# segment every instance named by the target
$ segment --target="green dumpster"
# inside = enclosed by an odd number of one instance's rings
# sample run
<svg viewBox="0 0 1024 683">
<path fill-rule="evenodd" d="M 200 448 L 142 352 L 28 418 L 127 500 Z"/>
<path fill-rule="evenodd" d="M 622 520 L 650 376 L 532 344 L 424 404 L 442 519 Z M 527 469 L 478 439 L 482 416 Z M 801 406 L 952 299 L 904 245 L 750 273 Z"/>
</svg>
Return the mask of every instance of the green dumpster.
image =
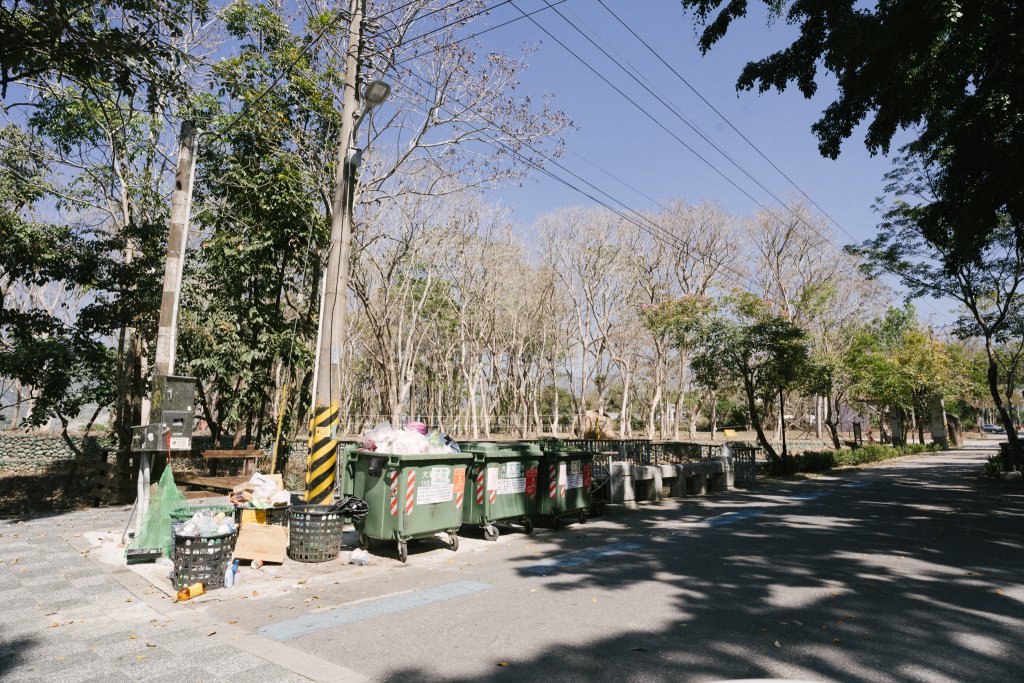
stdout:
<svg viewBox="0 0 1024 683">
<path fill-rule="evenodd" d="M 352 465 L 354 495 L 366 501 L 369 511 L 364 519 L 355 521 L 361 548 L 368 549 L 371 539 L 396 542 L 400 561 L 405 562 L 408 555 L 407 542 L 413 539 L 431 537 L 440 532 L 447 532 L 452 550 L 457 550 L 459 543 L 457 532 L 461 524 L 465 490 L 466 469 L 471 456 L 463 453 L 405 455 L 381 453 L 358 450 L 350 454 Z"/>
<path fill-rule="evenodd" d="M 355 455 L 359 448 L 358 444 L 349 444 L 341 447 L 341 456 L 339 459 L 339 480 L 337 489 L 341 492 L 342 498 L 354 495 Z"/>
<path fill-rule="evenodd" d="M 539 493 L 534 515 L 549 519 L 553 527 L 558 529 L 564 516 L 575 515 L 581 524 L 586 523 L 591 505 L 591 491 L 593 471 L 593 453 L 585 451 L 551 451 L 545 452 L 539 468 Z"/>
<path fill-rule="evenodd" d="M 533 532 L 533 522 L 531 516 L 534 512 L 537 496 L 538 469 L 543 453 L 536 444 L 501 444 L 480 442 L 463 448 L 463 452 L 472 455 L 473 460 L 466 480 L 465 497 L 462 519 L 464 523 L 483 526 L 484 538 L 491 541 L 498 539 L 499 532 L 494 523 L 514 521 L 522 522 L 528 534 Z"/>
</svg>

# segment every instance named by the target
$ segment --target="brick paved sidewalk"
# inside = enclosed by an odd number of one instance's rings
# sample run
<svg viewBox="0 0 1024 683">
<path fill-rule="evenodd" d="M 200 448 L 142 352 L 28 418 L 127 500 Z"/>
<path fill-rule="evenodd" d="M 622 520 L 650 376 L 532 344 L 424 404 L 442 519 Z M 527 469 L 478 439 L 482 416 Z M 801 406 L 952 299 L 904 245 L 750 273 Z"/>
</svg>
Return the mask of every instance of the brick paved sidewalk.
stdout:
<svg viewBox="0 0 1024 683">
<path fill-rule="evenodd" d="M 157 597 L 127 589 L 106 569 L 91 561 L 80 536 L 86 532 L 123 530 L 129 512 L 124 508 L 106 508 L 0 523 L 0 679 L 14 681 L 173 681 L 177 682 L 226 680 L 299 681 L 309 680 L 231 644 L 231 637 L 183 611 L 178 616 L 161 610 Z M 135 575 L 124 569 L 127 586 Z"/>
</svg>

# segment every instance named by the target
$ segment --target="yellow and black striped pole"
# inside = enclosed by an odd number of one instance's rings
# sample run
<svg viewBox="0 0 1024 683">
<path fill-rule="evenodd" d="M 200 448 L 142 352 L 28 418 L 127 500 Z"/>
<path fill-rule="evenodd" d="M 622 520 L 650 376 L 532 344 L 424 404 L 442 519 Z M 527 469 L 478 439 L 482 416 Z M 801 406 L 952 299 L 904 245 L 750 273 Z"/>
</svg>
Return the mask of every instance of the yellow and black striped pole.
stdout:
<svg viewBox="0 0 1024 683">
<path fill-rule="evenodd" d="M 333 402 L 328 406 L 318 405 L 311 422 L 311 429 L 309 453 L 307 459 L 306 482 L 306 501 L 312 504 L 323 504 L 330 503 L 333 497 L 336 479 L 337 451 L 337 435 L 340 413 L 338 403 Z"/>
</svg>

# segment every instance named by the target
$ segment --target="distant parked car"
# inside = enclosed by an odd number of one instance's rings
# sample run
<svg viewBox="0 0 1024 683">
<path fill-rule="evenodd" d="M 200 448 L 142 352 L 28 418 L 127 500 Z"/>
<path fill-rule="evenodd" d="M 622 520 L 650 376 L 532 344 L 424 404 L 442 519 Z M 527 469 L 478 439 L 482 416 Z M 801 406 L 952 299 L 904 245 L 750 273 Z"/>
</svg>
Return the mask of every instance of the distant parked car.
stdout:
<svg viewBox="0 0 1024 683">
<path fill-rule="evenodd" d="M 989 434 L 1005 434 L 1005 428 L 1001 426 L 990 424 L 981 424 L 981 432 Z"/>
</svg>

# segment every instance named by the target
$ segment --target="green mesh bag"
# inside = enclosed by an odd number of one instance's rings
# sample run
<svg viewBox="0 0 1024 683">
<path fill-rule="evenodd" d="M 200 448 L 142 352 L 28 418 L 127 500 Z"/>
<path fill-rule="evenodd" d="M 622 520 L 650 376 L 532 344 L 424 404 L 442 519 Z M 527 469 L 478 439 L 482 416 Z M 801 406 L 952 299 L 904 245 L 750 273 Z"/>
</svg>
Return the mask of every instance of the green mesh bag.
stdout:
<svg viewBox="0 0 1024 683">
<path fill-rule="evenodd" d="M 171 512 L 182 505 L 185 499 L 178 489 L 175 484 L 171 467 L 169 462 L 161 476 L 156 489 L 150 501 L 147 515 L 129 547 L 131 550 L 154 549 L 160 549 L 165 557 L 170 557 L 172 544 L 171 529 Z"/>
</svg>

